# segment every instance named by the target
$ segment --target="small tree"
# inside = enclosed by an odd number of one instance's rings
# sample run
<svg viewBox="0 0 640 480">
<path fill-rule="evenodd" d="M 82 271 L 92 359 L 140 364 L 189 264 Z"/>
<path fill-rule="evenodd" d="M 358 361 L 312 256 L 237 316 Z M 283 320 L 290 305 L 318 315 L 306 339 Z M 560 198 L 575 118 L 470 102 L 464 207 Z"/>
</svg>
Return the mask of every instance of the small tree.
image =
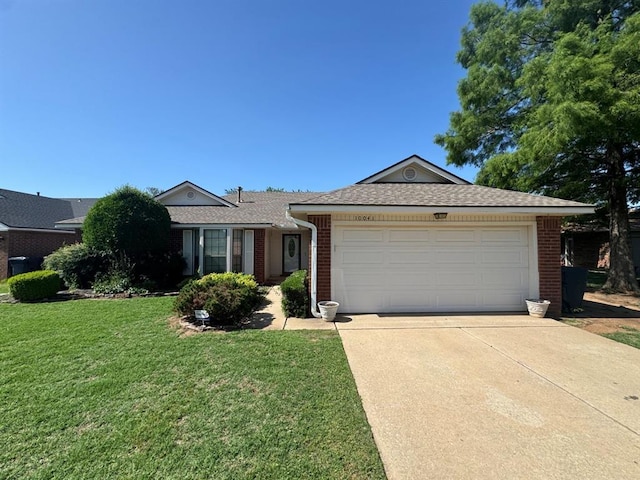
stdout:
<svg viewBox="0 0 640 480">
<path fill-rule="evenodd" d="M 170 217 L 166 208 L 147 194 L 128 185 L 119 188 L 114 192 L 98 200 L 88 213 L 83 226 L 83 240 L 87 247 L 97 250 L 111 252 L 122 266 L 150 255 L 161 255 L 168 252 L 170 231 Z"/>
</svg>

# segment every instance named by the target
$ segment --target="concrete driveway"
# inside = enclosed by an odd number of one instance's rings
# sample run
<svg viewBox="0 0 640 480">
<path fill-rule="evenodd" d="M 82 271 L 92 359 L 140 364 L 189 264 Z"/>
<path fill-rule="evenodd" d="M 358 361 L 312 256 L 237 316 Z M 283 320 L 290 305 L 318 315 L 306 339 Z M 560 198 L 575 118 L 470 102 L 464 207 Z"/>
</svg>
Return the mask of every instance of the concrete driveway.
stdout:
<svg viewBox="0 0 640 480">
<path fill-rule="evenodd" d="M 357 315 L 336 323 L 389 479 L 497 479 L 607 479 L 640 478 L 640 351 L 550 319 L 536 319 L 526 316 L 393 316 Z"/>
</svg>

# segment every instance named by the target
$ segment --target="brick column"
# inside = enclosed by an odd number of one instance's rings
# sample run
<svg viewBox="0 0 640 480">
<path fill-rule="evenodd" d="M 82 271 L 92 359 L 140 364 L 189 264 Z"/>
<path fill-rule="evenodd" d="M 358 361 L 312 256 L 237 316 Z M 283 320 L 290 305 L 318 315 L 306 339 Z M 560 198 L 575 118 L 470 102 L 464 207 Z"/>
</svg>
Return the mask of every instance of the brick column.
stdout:
<svg viewBox="0 0 640 480">
<path fill-rule="evenodd" d="M 536 217 L 537 229 L 538 255 L 539 287 L 540 298 L 550 300 L 551 304 L 548 310 L 547 316 L 552 317 L 557 317 L 561 315 L 562 297 L 561 274 L 561 217 Z"/>
<path fill-rule="evenodd" d="M 308 215 L 308 221 L 316 226 L 318 235 L 317 242 L 317 301 L 331 300 L 331 253 L 332 249 L 331 242 L 331 215 Z"/>
<path fill-rule="evenodd" d="M 254 275 L 258 284 L 264 284 L 265 280 L 265 229 L 256 229 L 254 232 Z"/>
</svg>

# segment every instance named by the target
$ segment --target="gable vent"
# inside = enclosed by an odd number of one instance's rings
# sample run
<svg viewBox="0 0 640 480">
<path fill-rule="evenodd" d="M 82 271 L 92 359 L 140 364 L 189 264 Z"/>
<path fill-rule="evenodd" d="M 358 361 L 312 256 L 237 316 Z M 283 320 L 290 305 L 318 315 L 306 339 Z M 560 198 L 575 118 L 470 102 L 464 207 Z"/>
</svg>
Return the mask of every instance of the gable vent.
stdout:
<svg viewBox="0 0 640 480">
<path fill-rule="evenodd" d="M 195 192 L 191 191 L 188 191 L 186 195 L 188 199 L 193 200 L 195 197 Z"/>
<path fill-rule="evenodd" d="M 402 171 L 403 178 L 408 181 L 413 181 L 415 180 L 417 176 L 417 172 L 415 168 L 411 166 L 407 166 L 409 167 L 405 167 Z"/>
</svg>

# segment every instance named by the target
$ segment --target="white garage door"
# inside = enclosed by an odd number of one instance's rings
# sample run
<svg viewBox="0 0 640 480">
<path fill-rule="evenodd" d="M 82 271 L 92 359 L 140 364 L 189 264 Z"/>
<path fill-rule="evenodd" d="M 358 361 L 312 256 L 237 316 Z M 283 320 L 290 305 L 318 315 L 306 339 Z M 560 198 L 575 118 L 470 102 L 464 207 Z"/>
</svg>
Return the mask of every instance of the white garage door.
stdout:
<svg viewBox="0 0 640 480">
<path fill-rule="evenodd" d="M 414 228 L 335 226 L 334 231 L 334 251 L 332 257 L 332 282 L 334 295 L 342 312 L 449 312 L 472 311 L 520 311 L 525 308 L 524 299 L 530 296 L 530 250 L 527 226 L 501 227 L 448 227 Z"/>
</svg>

